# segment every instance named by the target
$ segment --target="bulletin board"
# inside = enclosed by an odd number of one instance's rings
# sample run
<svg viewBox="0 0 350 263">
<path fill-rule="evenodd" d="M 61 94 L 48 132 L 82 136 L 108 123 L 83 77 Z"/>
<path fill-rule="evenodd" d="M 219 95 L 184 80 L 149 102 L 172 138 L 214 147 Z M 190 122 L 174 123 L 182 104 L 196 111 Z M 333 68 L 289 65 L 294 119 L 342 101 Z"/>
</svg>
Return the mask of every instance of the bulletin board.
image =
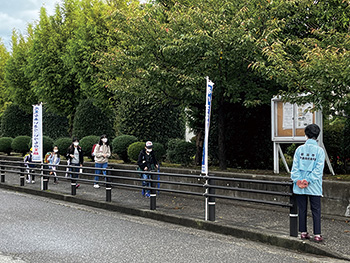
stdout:
<svg viewBox="0 0 350 263">
<path fill-rule="evenodd" d="M 301 142 L 306 141 L 305 136 L 304 130 L 307 125 L 312 124 L 318 124 L 321 128 L 322 124 L 322 117 L 320 112 L 311 112 L 312 107 L 313 109 L 313 104 L 308 104 L 300 105 L 288 103 L 284 102 L 277 98 L 273 98 L 271 107 L 272 121 L 272 141 L 290 142 L 294 142 L 296 141 Z"/>
</svg>

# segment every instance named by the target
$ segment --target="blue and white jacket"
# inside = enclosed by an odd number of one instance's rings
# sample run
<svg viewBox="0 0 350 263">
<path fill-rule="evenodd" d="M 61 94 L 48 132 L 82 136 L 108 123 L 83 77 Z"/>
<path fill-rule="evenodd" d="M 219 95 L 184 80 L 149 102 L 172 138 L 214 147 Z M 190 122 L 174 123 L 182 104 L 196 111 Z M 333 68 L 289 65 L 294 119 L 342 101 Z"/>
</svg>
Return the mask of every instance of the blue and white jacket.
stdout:
<svg viewBox="0 0 350 263">
<path fill-rule="evenodd" d="M 325 160 L 325 154 L 323 149 L 318 145 L 316 140 L 312 139 L 308 139 L 305 144 L 298 147 L 294 155 L 293 164 L 291 174 L 291 178 L 294 184 L 293 188 L 293 192 L 296 194 L 307 195 L 322 196 L 322 182 L 323 172 Z M 308 183 L 308 187 L 301 189 L 296 184 L 298 180 L 302 180 L 305 179 Z"/>
</svg>

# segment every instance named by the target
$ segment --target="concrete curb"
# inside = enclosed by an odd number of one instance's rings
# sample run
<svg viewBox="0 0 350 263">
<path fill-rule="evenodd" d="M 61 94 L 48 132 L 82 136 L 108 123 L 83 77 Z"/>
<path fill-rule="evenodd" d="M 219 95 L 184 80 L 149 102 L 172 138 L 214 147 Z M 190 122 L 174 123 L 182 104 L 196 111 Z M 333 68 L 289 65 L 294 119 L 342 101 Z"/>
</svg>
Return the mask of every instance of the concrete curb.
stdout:
<svg viewBox="0 0 350 263">
<path fill-rule="evenodd" d="M 321 248 L 317 245 L 309 241 L 305 241 L 287 236 L 275 234 L 269 234 L 250 229 L 239 227 L 235 227 L 217 223 L 196 219 L 186 218 L 179 216 L 166 214 L 155 210 L 146 210 L 133 208 L 107 202 L 103 202 L 80 198 L 75 196 L 49 191 L 43 191 L 0 183 L 0 188 L 55 199 L 93 207 L 122 213 L 130 215 L 143 217 L 174 224 L 217 233 L 264 243 L 283 248 L 324 256 L 350 261 L 350 257 L 330 250 L 326 248 Z"/>
</svg>

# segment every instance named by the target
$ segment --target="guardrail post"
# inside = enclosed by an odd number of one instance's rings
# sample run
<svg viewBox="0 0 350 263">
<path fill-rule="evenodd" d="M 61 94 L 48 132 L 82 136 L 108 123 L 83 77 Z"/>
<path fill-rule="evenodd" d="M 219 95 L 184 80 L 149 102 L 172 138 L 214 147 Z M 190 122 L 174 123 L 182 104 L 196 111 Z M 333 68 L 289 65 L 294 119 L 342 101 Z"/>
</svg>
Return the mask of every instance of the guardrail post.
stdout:
<svg viewBox="0 0 350 263">
<path fill-rule="evenodd" d="M 5 183 L 5 169 L 2 165 L 1 168 L 1 183 Z"/>
<path fill-rule="evenodd" d="M 297 197 L 293 194 L 290 197 L 290 205 L 291 203 L 292 207 L 290 207 L 290 236 L 295 237 L 299 236 L 298 235 L 298 208 L 296 198 Z M 293 188 L 293 184 L 291 187 L 291 193 L 293 193 Z"/>
<path fill-rule="evenodd" d="M 208 210 L 209 216 L 208 214 L 209 220 L 210 221 L 215 221 L 215 197 L 209 196 L 208 201 Z M 212 186 L 215 186 L 215 182 L 214 179 L 209 179 L 208 182 L 209 186 L 208 191 L 209 194 L 215 195 L 215 188 Z"/>
<path fill-rule="evenodd" d="M 45 176 L 44 175 L 48 173 L 47 171 L 43 171 L 43 169 L 48 169 L 48 165 L 41 165 L 41 173 L 43 180 L 42 178 L 43 182 L 43 185 L 42 190 L 48 190 L 48 185 L 49 177 Z"/>
<path fill-rule="evenodd" d="M 153 173 L 149 174 L 151 175 L 151 187 L 152 189 L 150 191 L 150 210 L 156 210 L 156 184 L 155 179 L 156 181 L 156 175 Z"/>
<path fill-rule="evenodd" d="M 71 180 L 71 195 L 76 195 L 76 184 L 77 186 L 76 180 Z"/>
<path fill-rule="evenodd" d="M 106 202 L 111 202 L 111 191 L 112 189 L 111 184 L 106 184 Z M 108 170 L 106 173 L 107 177 L 106 175 L 106 180 L 107 182 L 111 182 L 111 178 L 109 177 L 110 173 Z"/>
<path fill-rule="evenodd" d="M 20 169 L 20 186 L 24 186 L 25 178 L 25 172 L 26 168 L 25 170 L 22 166 Z M 30 171 L 29 172 L 30 174 Z"/>
</svg>

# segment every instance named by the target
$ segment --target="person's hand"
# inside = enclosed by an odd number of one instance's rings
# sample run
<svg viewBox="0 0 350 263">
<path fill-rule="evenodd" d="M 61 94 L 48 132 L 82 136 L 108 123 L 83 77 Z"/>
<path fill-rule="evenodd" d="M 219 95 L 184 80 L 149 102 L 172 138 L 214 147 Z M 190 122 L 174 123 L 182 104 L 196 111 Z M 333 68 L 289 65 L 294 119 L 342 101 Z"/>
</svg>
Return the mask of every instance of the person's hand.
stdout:
<svg viewBox="0 0 350 263">
<path fill-rule="evenodd" d="M 72 154 L 69 155 L 71 156 L 69 157 L 74 158 L 74 155 Z"/>
<path fill-rule="evenodd" d="M 308 187 L 308 182 L 304 179 L 302 180 L 298 180 L 297 182 L 297 186 L 302 189 Z"/>
<path fill-rule="evenodd" d="M 147 165 L 144 169 L 146 172 L 148 169 Z"/>
</svg>

